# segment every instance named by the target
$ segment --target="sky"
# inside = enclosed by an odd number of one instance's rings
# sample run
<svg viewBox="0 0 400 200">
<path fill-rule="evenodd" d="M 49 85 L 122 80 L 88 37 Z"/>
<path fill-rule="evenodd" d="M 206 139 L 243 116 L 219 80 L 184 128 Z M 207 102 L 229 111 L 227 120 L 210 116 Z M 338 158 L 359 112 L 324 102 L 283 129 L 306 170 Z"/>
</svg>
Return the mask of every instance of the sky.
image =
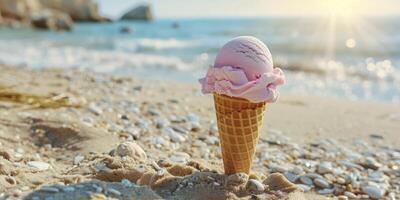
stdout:
<svg viewBox="0 0 400 200">
<path fill-rule="evenodd" d="M 99 4 L 101 12 L 105 15 L 113 18 L 117 18 L 123 13 L 136 5 L 145 3 L 152 5 L 155 14 L 157 18 L 182 18 L 192 17 L 196 18 L 205 17 L 252 17 L 275 16 L 296 16 L 321 15 L 332 12 L 341 14 L 374 15 L 400 15 L 400 0 L 96 0 Z"/>
</svg>

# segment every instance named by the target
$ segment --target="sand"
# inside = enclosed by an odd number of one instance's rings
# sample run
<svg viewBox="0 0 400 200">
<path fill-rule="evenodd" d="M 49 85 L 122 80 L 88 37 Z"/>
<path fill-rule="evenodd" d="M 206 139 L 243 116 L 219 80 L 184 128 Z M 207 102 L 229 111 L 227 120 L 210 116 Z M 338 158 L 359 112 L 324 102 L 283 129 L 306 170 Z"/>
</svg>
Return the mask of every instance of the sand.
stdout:
<svg viewBox="0 0 400 200">
<path fill-rule="evenodd" d="M 214 108 L 212 97 L 199 94 L 199 85 L 181 83 L 170 81 L 154 81 L 123 77 L 117 77 L 89 72 L 56 69 L 36 70 L 6 66 L 0 66 L 0 91 L 7 91 L 15 97 L 6 96 L 0 97 L 0 198 L 24 199 L 43 199 L 48 196 L 57 199 L 103 199 L 107 197 L 121 199 L 251 199 L 255 198 L 282 199 L 323 199 L 335 196 L 343 196 L 343 192 L 315 195 L 319 189 L 313 187 L 304 193 L 295 184 L 285 188 L 279 181 L 267 182 L 273 172 L 270 161 L 258 162 L 267 153 L 259 151 L 251 175 L 239 174 L 228 176 L 223 175 L 222 161 L 218 144 Z M 268 105 L 260 143 L 273 150 L 283 142 L 288 138 L 296 144 L 312 147 L 316 146 L 317 141 L 332 139 L 350 148 L 359 140 L 369 144 L 389 148 L 395 152 L 400 148 L 400 142 L 397 135 L 400 128 L 400 106 L 387 103 L 351 101 L 339 99 L 309 96 L 282 93 L 279 103 Z M 134 146 L 132 152 L 122 153 L 117 149 L 118 145 L 129 140 L 141 150 Z M 360 197 L 366 196 L 361 190 L 355 189 L 354 193 Z M 46 104 L 39 97 L 53 97 Z M 270 135 L 279 135 L 285 139 L 277 140 Z M 384 195 L 391 195 L 389 187 Z M 331 187 L 338 181 L 330 181 Z M 21 94 L 30 95 L 23 99 Z M 296 189 L 284 191 L 292 187 Z M 17 99 L 15 94 L 20 94 Z"/>
</svg>

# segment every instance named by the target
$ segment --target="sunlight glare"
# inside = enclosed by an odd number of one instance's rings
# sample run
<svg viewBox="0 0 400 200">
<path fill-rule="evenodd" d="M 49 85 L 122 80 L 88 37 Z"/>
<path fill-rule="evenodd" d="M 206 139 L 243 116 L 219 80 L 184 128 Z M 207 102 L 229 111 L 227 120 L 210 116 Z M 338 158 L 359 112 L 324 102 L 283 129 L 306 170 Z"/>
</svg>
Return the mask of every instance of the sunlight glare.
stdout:
<svg viewBox="0 0 400 200">
<path fill-rule="evenodd" d="M 321 4 L 321 8 L 326 11 L 328 15 L 335 16 L 339 16 L 345 18 L 353 18 L 356 14 L 360 12 L 362 1 L 360 0 L 323 0 L 319 1 Z"/>
</svg>

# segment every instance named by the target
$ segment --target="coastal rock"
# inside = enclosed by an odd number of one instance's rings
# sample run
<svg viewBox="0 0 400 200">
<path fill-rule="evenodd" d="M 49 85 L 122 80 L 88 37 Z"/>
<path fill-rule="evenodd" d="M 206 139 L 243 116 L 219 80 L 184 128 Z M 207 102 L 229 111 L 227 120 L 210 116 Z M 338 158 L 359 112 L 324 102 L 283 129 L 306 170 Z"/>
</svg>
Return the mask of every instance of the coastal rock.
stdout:
<svg viewBox="0 0 400 200">
<path fill-rule="evenodd" d="M 118 146 L 116 150 L 117 155 L 122 156 L 120 157 L 128 156 L 141 159 L 144 160 L 148 157 L 147 156 L 143 149 L 137 144 L 134 142 L 124 142 L 119 145 Z"/>
<path fill-rule="evenodd" d="M 27 19 L 30 13 L 40 10 L 41 6 L 39 2 L 36 0 L 0 0 L 0 13 L 1 11 L 3 17 L 8 18 L 20 20 Z"/>
<path fill-rule="evenodd" d="M 35 13 L 32 14 L 30 18 L 32 24 L 35 28 L 42 29 L 58 31 L 69 31 L 71 30 L 73 26 L 73 22 L 70 16 L 64 13 L 54 10 L 46 9 L 39 12 Z"/>
<path fill-rule="evenodd" d="M 121 17 L 121 20 L 135 20 L 150 21 L 154 19 L 151 7 L 148 5 L 141 5 L 132 9 L 126 13 Z"/>
<path fill-rule="evenodd" d="M 77 1 L 63 0 L 39 0 L 43 7 L 49 8 L 61 11 L 66 13 L 75 21 L 106 21 L 106 19 L 99 14 L 98 6 L 96 2 L 93 0 L 81 0 Z"/>
</svg>

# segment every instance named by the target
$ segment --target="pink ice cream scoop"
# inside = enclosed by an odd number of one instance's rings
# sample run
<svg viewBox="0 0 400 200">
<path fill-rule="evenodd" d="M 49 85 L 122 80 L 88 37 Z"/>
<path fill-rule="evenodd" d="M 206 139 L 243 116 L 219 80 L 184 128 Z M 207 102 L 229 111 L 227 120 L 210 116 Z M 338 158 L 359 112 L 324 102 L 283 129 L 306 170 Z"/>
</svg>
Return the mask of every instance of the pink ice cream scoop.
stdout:
<svg viewBox="0 0 400 200">
<path fill-rule="evenodd" d="M 284 84 L 284 75 L 281 69 L 273 67 L 273 62 L 271 54 L 266 45 L 255 37 L 247 36 L 242 36 L 233 39 L 223 46 L 217 55 L 214 65 L 208 69 L 206 77 L 199 80 L 202 85 L 202 93 L 214 93 L 246 99 L 254 103 L 263 102 L 275 102 L 280 94 L 276 91 L 276 86 Z"/>
</svg>

